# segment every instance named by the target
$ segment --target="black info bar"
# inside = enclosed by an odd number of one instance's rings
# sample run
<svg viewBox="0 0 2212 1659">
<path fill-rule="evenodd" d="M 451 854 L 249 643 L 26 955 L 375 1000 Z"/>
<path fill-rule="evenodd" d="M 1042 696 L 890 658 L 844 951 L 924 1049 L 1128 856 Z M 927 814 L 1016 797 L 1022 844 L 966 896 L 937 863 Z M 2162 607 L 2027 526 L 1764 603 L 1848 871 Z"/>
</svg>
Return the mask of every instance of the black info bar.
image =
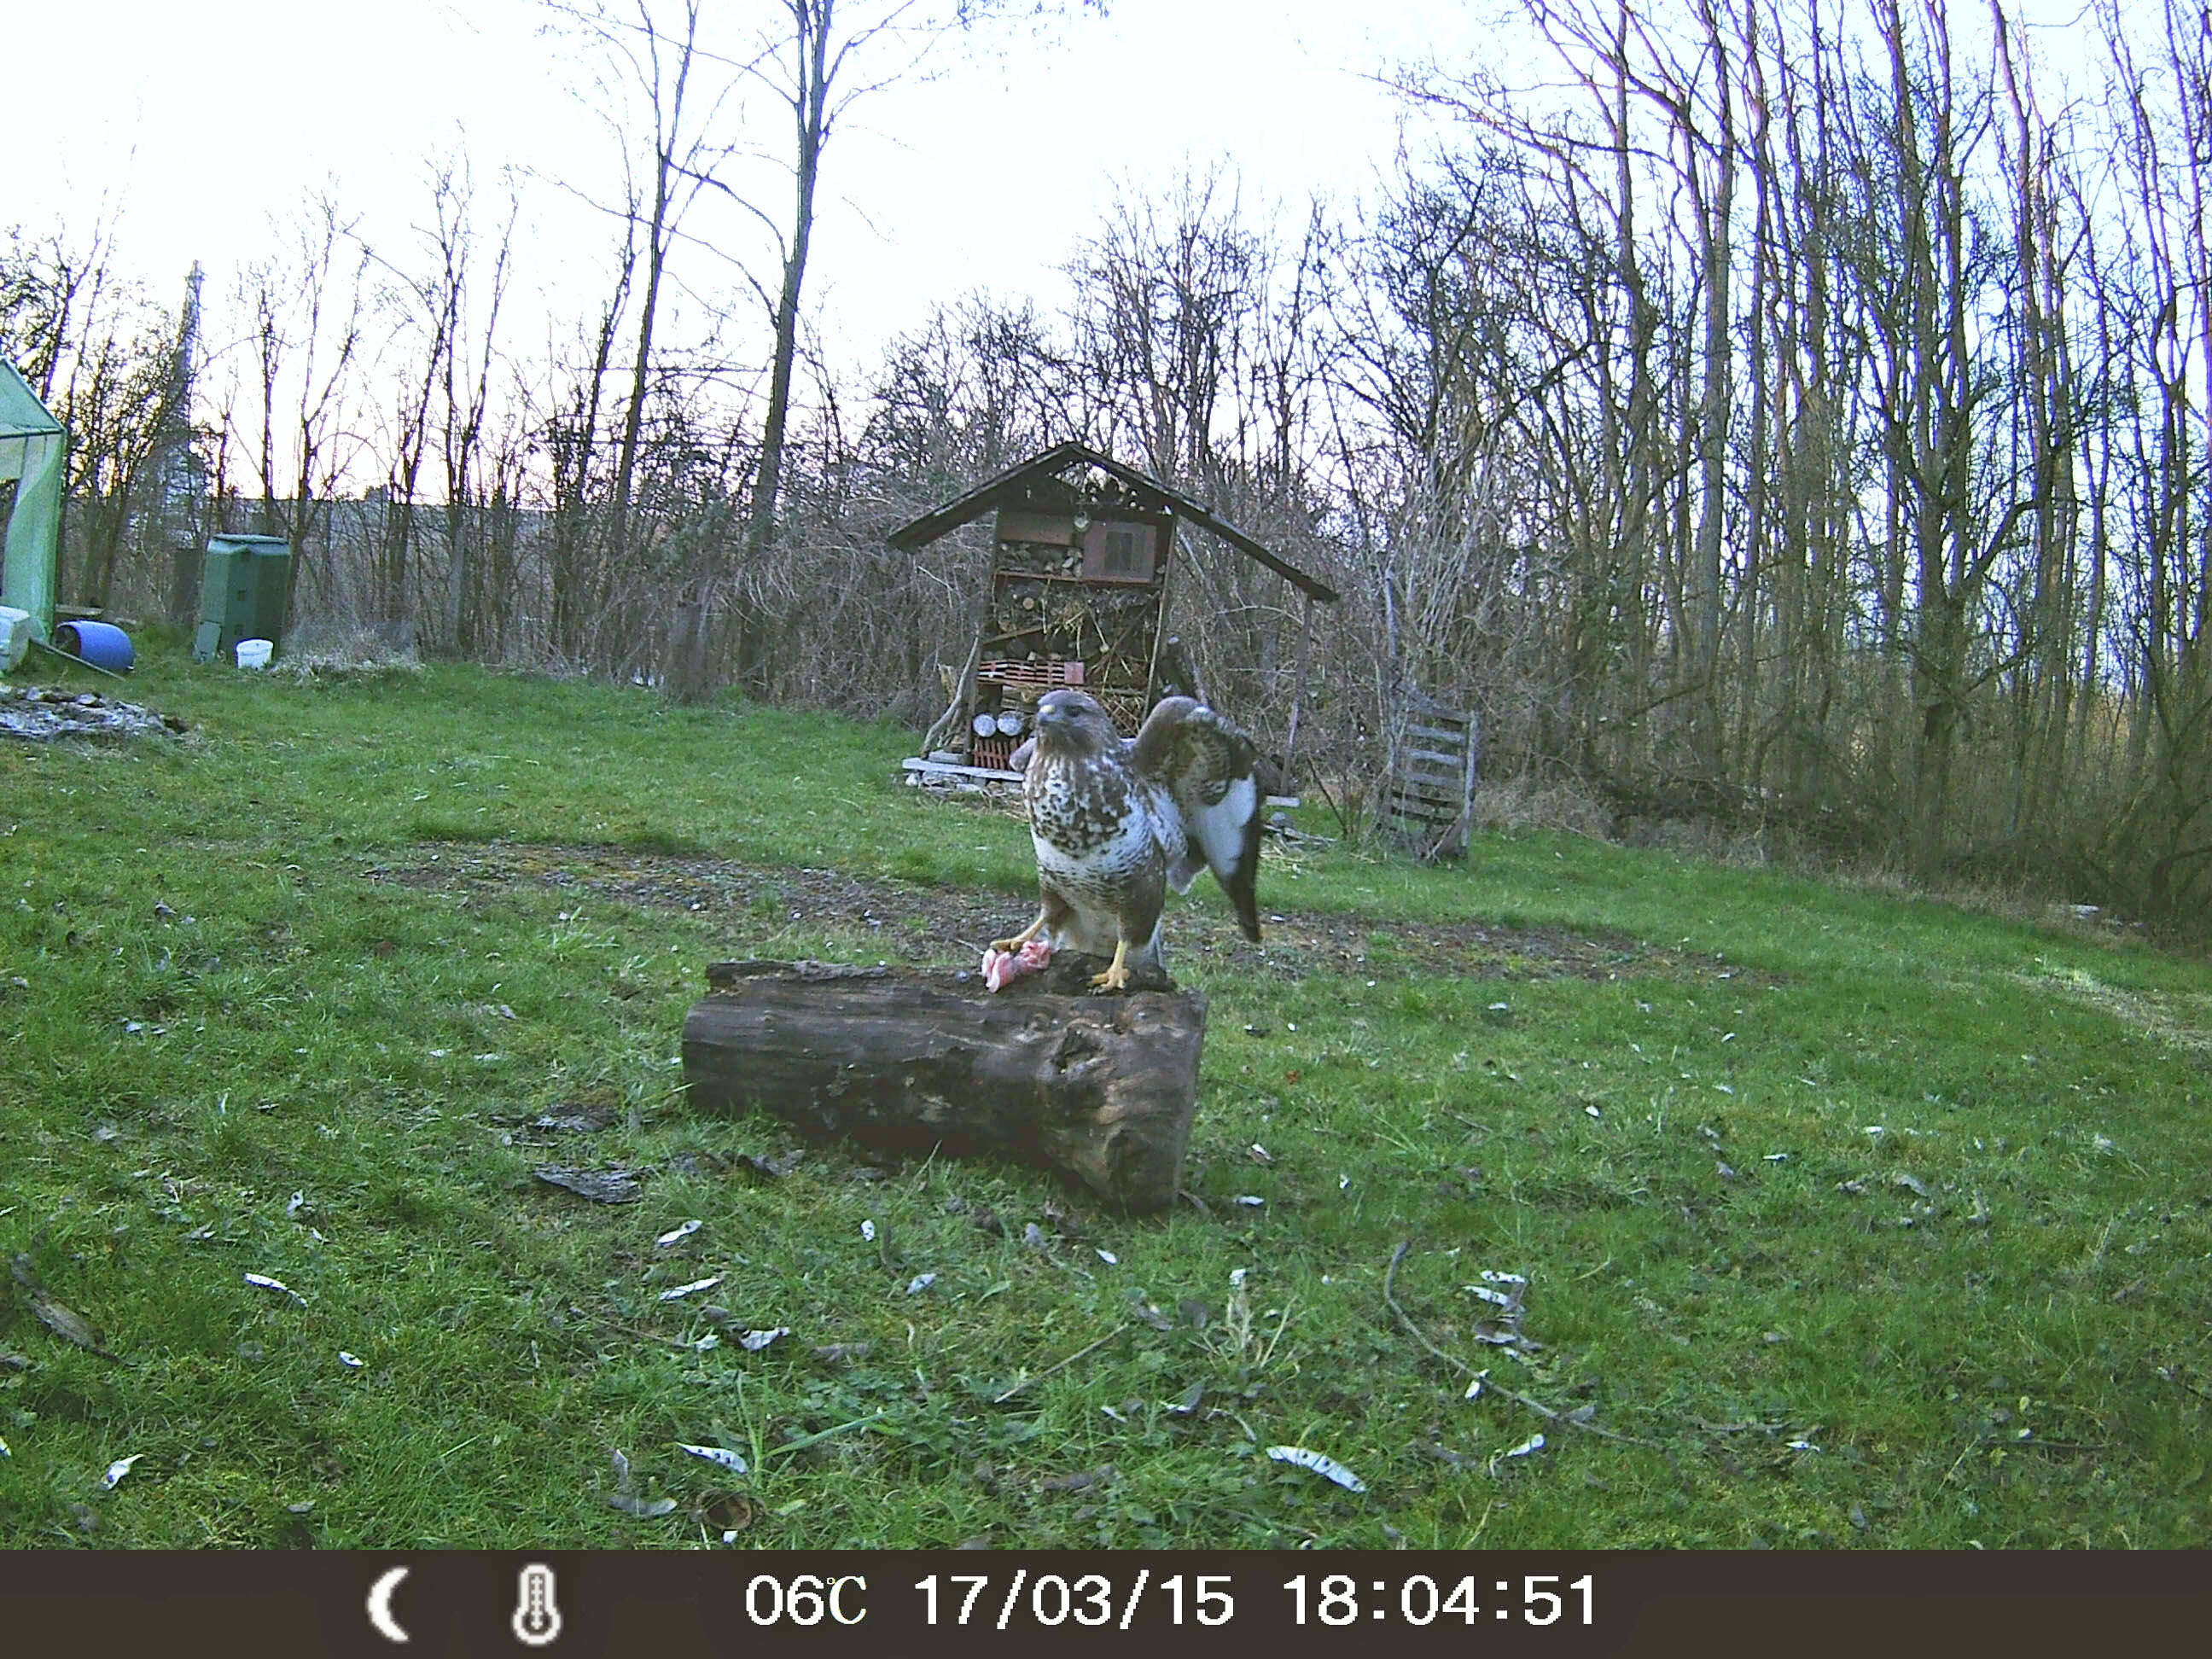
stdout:
<svg viewBox="0 0 2212 1659">
<path fill-rule="evenodd" d="M 555 1656 L 797 1653 L 897 1655 L 941 1639 L 1012 1654 L 1042 1643 L 1139 1653 L 1295 1639 L 1301 1651 L 1559 1654 L 1942 1654 L 2193 1650 L 2212 1623 L 2212 1565 L 2203 1554 L 1384 1552 L 1020 1552 L 233 1553 L 20 1552 L 0 1555 L 0 1652 L 17 1654 L 461 1655 L 542 1652 Z"/>
</svg>

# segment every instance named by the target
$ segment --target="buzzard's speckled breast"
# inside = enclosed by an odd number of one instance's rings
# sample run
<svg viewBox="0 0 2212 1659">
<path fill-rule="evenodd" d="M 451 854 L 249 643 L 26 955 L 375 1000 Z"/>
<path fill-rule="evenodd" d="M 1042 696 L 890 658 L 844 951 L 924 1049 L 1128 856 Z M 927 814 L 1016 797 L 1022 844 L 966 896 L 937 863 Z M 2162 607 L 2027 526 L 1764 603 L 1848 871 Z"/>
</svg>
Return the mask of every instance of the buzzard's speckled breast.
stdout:
<svg viewBox="0 0 2212 1659">
<path fill-rule="evenodd" d="M 1231 899 L 1247 939 L 1260 939 L 1252 878 L 1258 860 L 1258 803 L 1250 739 L 1218 714 L 1187 697 L 1167 697 L 1152 709 L 1134 740 L 1123 741 L 1102 705 L 1084 691 L 1063 687 L 1040 698 L 1025 789 L 1039 876 L 1040 914 L 1027 931 L 994 944 L 994 950 L 1009 953 L 1042 934 L 1055 950 L 1114 957 L 1101 982 L 1116 982 L 1129 964 L 1164 966 L 1159 924 L 1166 890 L 1186 891 L 1198 868 L 1210 866 Z"/>
<path fill-rule="evenodd" d="M 1109 954 L 1116 937 L 1116 918 L 1133 889 L 1157 891 L 1172 851 L 1163 843 L 1171 825 L 1152 798 L 1157 789 L 1132 775 L 1119 754 L 1072 757 L 1040 756 L 1033 763 L 1027 792 L 1033 842 L 1040 874 L 1076 912 L 1075 925 L 1061 930 L 1060 946 Z M 1181 834 L 1171 836 L 1180 848 Z"/>
</svg>

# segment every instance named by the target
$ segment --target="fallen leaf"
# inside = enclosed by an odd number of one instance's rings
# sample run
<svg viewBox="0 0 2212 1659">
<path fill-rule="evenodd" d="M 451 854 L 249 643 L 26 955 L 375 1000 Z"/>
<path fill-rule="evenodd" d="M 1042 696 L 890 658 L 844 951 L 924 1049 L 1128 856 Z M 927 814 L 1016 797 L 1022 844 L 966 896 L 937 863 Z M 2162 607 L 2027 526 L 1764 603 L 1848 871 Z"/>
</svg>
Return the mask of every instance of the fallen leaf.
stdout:
<svg viewBox="0 0 2212 1659">
<path fill-rule="evenodd" d="M 1173 1322 L 1157 1305 L 1143 1299 L 1140 1293 L 1133 1293 L 1131 1312 L 1133 1318 L 1156 1330 L 1165 1331 L 1173 1328 Z"/>
<path fill-rule="evenodd" d="M 596 1133 L 612 1125 L 617 1114 L 612 1106 L 601 1103 L 564 1103 L 554 1106 L 532 1121 L 532 1127 L 564 1133 Z"/>
<path fill-rule="evenodd" d="M 1109 1463 L 1094 1469 L 1061 1476 L 1047 1478 L 1038 1484 L 1041 1492 L 1063 1494 L 1079 1492 L 1114 1480 L 1119 1474 L 1115 1466 Z"/>
<path fill-rule="evenodd" d="M 641 1189 L 632 1171 L 618 1165 L 596 1171 L 556 1164 L 538 1165 L 532 1172 L 539 1181 L 572 1192 L 592 1201 L 608 1204 L 635 1202 L 641 1197 Z"/>
<path fill-rule="evenodd" d="M 612 1452 L 611 1460 L 616 1476 L 616 1490 L 605 1495 L 608 1504 L 617 1510 L 641 1518 L 653 1518 L 672 1512 L 677 1506 L 673 1498 L 644 1499 L 636 1495 L 635 1481 L 629 1461 L 623 1453 L 617 1449 Z"/>
<path fill-rule="evenodd" d="M 703 1225 L 703 1222 L 696 1218 L 686 1220 L 677 1227 L 658 1236 L 655 1240 L 656 1247 L 663 1249 L 670 1248 L 698 1232 Z"/>
<path fill-rule="evenodd" d="M 759 1352 L 781 1338 L 789 1334 L 789 1328 L 777 1327 L 761 1329 L 748 1330 L 739 1340 L 740 1346 L 749 1352 Z"/>
<path fill-rule="evenodd" d="M 756 1508 L 751 1499 L 741 1494 L 724 1493 L 714 1495 L 704 1503 L 700 1512 L 708 1524 L 720 1532 L 722 1543 L 734 1543 L 738 1534 L 752 1526 L 756 1515 Z"/>
<path fill-rule="evenodd" d="M 96 1329 L 86 1319 L 42 1291 L 33 1291 L 27 1299 L 33 1313 L 49 1329 L 75 1345 L 104 1355 L 107 1352 Z"/>
</svg>

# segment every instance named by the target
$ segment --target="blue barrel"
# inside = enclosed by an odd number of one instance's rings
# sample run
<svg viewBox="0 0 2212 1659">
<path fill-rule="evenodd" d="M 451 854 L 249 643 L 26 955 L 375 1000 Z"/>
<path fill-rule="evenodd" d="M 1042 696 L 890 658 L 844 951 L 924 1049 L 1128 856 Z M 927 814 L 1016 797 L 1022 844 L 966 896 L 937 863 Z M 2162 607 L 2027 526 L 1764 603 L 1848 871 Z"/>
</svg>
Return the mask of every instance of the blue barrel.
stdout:
<svg viewBox="0 0 2212 1659">
<path fill-rule="evenodd" d="M 53 629 L 58 647 L 76 656 L 91 665 L 118 674 L 130 672 L 135 661 L 135 653 L 130 638 L 122 629 L 104 622 L 82 620 L 61 623 Z"/>
</svg>

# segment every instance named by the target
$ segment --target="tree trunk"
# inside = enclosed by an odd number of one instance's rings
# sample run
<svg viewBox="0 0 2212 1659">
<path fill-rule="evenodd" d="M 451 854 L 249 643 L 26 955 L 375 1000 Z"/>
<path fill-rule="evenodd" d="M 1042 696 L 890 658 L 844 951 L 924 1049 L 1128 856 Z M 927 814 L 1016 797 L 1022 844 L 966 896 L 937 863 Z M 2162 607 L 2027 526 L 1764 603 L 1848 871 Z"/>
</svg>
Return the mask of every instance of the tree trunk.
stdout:
<svg viewBox="0 0 2212 1659">
<path fill-rule="evenodd" d="M 1198 993 L 1142 991 L 1115 997 L 1072 994 L 1089 959 L 1063 957 L 1047 972 L 990 994 L 977 975 L 765 961 L 710 964 L 711 994 L 693 1006 L 684 1027 L 682 1063 L 694 1105 L 724 1113 L 757 1108 L 809 1130 L 901 1150 L 999 1153 L 1066 1172 L 1130 1212 L 1159 1211 L 1174 1201 L 1194 1105 L 1207 1000 Z"/>
<path fill-rule="evenodd" d="M 798 316 L 809 251 L 821 154 L 828 137 L 828 88 L 836 67 L 830 52 L 833 0 L 815 0 L 813 4 L 794 6 L 794 45 L 798 59 L 793 112 L 796 122 L 796 193 L 793 232 L 787 248 L 775 321 L 775 333 L 770 384 L 757 471 L 749 504 L 746 554 L 748 568 L 757 572 L 774 530 L 797 343 Z M 740 629 L 738 672 L 750 677 L 761 669 L 767 646 L 758 617 L 748 614 Z"/>
</svg>

